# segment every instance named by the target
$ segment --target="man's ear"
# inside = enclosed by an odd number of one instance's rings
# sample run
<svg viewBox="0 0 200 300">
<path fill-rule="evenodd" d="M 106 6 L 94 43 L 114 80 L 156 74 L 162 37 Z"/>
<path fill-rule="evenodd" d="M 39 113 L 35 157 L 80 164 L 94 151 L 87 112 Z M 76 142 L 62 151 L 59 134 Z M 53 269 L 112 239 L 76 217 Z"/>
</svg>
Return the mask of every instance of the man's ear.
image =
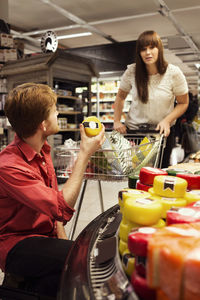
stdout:
<svg viewBox="0 0 200 300">
<path fill-rule="evenodd" d="M 39 127 L 42 131 L 46 131 L 46 124 L 45 119 L 39 126 Z"/>
</svg>

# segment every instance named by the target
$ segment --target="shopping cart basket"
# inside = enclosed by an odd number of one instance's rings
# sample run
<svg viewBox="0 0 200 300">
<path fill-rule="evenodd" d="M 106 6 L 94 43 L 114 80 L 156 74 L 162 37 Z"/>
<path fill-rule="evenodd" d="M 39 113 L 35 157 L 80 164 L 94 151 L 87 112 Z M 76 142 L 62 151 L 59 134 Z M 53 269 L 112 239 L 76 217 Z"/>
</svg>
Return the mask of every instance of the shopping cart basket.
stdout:
<svg viewBox="0 0 200 300">
<path fill-rule="evenodd" d="M 144 166 L 160 167 L 162 162 L 163 153 L 165 145 L 165 138 L 154 131 L 149 133 L 146 132 L 142 133 L 136 131 L 134 134 L 122 136 L 117 132 L 106 133 L 107 138 L 102 149 L 99 150 L 92 155 L 87 165 L 84 175 L 84 181 L 81 193 L 77 205 L 76 215 L 73 219 L 72 228 L 68 238 L 72 239 L 74 234 L 86 188 L 88 180 L 97 180 L 101 209 L 102 212 L 104 212 L 103 196 L 102 192 L 101 181 L 127 181 L 130 174 L 139 174 L 140 169 Z M 56 166 L 58 182 L 63 183 L 71 174 L 80 149 L 80 142 L 77 142 L 74 147 L 71 148 L 64 146 L 57 148 L 56 161 Z M 118 135 L 119 135 L 123 138 L 121 140 Z"/>
<path fill-rule="evenodd" d="M 137 133 L 129 135 L 125 135 L 124 138 L 127 142 L 120 145 L 120 141 L 114 144 L 112 143 L 107 146 L 106 142 L 104 147 L 93 154 L 88 163 L 84 176 L 85 179 L 96 180 L 107 180 L 107 181 L 127 180 L 127 176 L 130 174 L 139 174 L 140 169 L 144 166 L 159 167 L 161 166 L 164 147 L 164 140 L 163 135 L 152 133 Z M 70 175 L 80 150 L 79 141 L 74 148 L 69 148 L 64 146 L 57 148 L 56 162 L 57 176 L 58 180 L 66 180 Z M 113 138 L 112 134 L 107 134 L 107 140 Z"/>
</svg>

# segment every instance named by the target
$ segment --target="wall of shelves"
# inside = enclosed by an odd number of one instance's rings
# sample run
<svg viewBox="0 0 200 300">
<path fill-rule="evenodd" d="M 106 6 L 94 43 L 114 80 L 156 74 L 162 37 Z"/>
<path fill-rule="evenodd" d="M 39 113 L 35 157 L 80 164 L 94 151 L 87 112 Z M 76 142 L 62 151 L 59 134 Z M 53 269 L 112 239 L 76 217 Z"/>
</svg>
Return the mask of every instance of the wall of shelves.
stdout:
<svg viewBox="0 0 200 300">
<path fill-rule="evenodd" d="M 4 111 L 4 107 L 7 94 L 7 82 L 5 78 L 1 79 L 0 80 L 0 152 L 8 143 L 8 121 L 5 115 Z"/>
<path fill-rule="evenodd" d="M 65 126 L 62 126 L 61 131 L 58 133 L 63 135 L 62 143 L 65 138 L 71 138 L 77 140 L 79 137 L 78 123 L 81 119 L 82 113 L 81 101 L 85 103 L 86 101 L 86 108 L 90 109 L 90 104 L 91 78 L 97 75 L 96 71 L 94 70 L 90 60 L 66 52 L 58 49 L 56 53 L 50 53 L 40 54 L 36 56 L 31 56 L 27 58 L 11 62 L 6 63 L 0 72 L 0 76 L 7 79 L 8 87 L 8 91 L 20 84 L 27 82 L 34 82 L 47 84 L 54 89 L 58 95 L 58 103 L 64 105 L 68 106 L 68 110 L 59 109 L 59 118 L 67 119 Z M 48 139 L 50 143 L 54 148 L 54 137 Z M 80 90 L 84 91 L 83 96 Z"/>
<path fill-rule="evenodd" d="M 120 82 L 120 76 L 116 76 L 118 77 L 97 78 L 93 78 L 91 88 L 92 95 L 91 99 L 92 109 L 92 113 L 96 115 L 104 125 L 107 130 L 111 129 L 113 128 L 114 116 L 114 104 L 117 93 L 119 88 Z M 129 94 L 124 105 L 123 114 L 121 120 L 123 122 L 125 121 L 126 115 L 126 114 L 129 110 L 131 98 Z"/>
</svg>

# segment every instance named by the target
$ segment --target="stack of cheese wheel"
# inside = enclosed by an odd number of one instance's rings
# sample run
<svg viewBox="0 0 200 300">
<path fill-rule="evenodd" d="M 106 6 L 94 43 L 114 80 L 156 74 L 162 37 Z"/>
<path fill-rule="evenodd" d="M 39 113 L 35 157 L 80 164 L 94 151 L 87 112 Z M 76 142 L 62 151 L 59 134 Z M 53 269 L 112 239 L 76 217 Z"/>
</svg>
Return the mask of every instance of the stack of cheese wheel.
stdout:
<svg viewBox="0 0 200 300">
<path fill-rule="evenodd" d="M 167 172 L 163 170 L 158 168 L 148 167 L 144 167 L 142 168 L 141 168 L 139 176 L 139 181 L 137 181 L 136 186 L 137 189 L 141 190 L 148 191 L 149 188 L 153 187 L 153 183 L 155 176 L 162 175 L 167 175 Z"/>
<path fill-rule="evenodd" d="M 161 175 L 162 176 L 159 175 L 154 178 L 153 187 L 149 189 L 149 193 L 157 199 L 159 200 L 162 205 L 162 218 L 166 219 L 166 214 L 169 209 L 173 207 L 184 207 L 187 203 L 185 197 L 187 189 L 187 181 L 184 179 L 173 176 Z"/>
<path fill-rule="evenodd" d="M 158 230 L 151 237 L 148 242 L 147 265 L 147 282 L 149 287 L 157 289 L 164 292 L 161 294 L 171 300 L 177 300 L 181 299 L 188 300 L 196 300 L 200 299 L 200 244 L 200 223 L 191 223 L 189 224 L 174 224 Z M 160 300 L 164 298 L 156 298 Z"/>
<path fill-rule="evenodd" d="M 122 261 L 124 261 L 123 257 L 125 254 L 127 258 L 128 242 L 128 236 L 131 231 L 142 226 L 146 226 L 151 225 L 155 227 L 161 227 L 165 226 L 165 222 L 160 218 L 162 209 L 162 207 L 158 200 L 154 200 L 149 193 L 141 190 L 125 188 L 119 191 L 118 196 L 118 202 L 120 206 L 120 210 L 122 214 L 122 220 L 120 224 L 119 231 L 119 252 L 122 257 Z M 126 267 L 124 267 L 125 271 L 129 276 L 131 275 L 129 271 L 130 269 L 127 271 Z M 131 263 L 126 258 L 127 264 Z M 133 260 L 130 261 L 133 262 Z"/>
<path fill-rule="evenodd" d="M 119 233 L 120 240 L 119 241 L 119 251 L 121 255 L 128 249 L 127 240 L 128 242 L 128 235 L 132 228 L 138 227 L 137 226 L 137 224 L 126 219 L 123 214 L 124 208 L 124 203 L 125 203 L 127 199 L 131 198 L 132 199 L 142 198 L 146 196 L 150 196 L 150 194 L 146 192 L 137 190 L 135 189 L 123 188 L 125 189 L 120 190 L 118 194 L 118 201 L 122 215 L 122 220 L 120 224 Z"/>
<path fill-rule="evenodd" d="M 130 251 L 135 257 L 135 269 L 131 277 L 131 282 L 133 286 L 135 291 L 140 298 L 144 300 L 155 299 L 156 293 L 155 295 L 155 290 L 148 287 L 146 279 L 146 268 L 147 254 L 148 242 L 151 237 L 153 233 L 155 233 L 156 229 L 152 227 L 140 227 L 129 234 L 128 241 L 128 247 Z"/>
<path fill-rule="evenodd" d="M 127 257 L 126 253 L 127 255 L 128 246 L 127 241 L 128 243 L 128 235 L 132 229 L 137 227 L 140 225 L 134 224 L 136 223 L 130 221 L 124 217 L 123 213 L 124 209 L 124 203 L 125 203 L 127 199 L 136 199 L 141 197 L 142 198 L 146 196 L 150 196 L 150 194 L 144 191 L 140 191 L 135 189 L 125 188 L 121 190 L 120 190 L 118 194 L 118 201 L 122 215 L 122 220 L 120 224 L 119 231 L 119 253 L 120 253 L 122 257 L 122 262 L 123 260 L 123 255 L 126 255 L 126 259 Z M 127 265 L 131 262 L 127 261 Z M 126 268 L 124 268 L 125 270 L 126 272 Z M 130 261 L 133 262 L 133 260 Z"/>
</svg>

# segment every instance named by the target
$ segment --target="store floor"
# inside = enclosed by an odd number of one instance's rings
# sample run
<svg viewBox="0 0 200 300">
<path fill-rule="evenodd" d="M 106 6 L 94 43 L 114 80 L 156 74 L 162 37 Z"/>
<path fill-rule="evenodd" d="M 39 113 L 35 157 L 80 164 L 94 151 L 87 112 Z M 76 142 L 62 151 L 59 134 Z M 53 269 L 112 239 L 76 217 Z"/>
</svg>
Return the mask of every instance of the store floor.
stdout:
<svg viewBox="0 0 200 300">
<path fill-rule="evenodd" d="M 99 194 L 98 181 L 88 180 L 85 192 L 81 209 L 73 239 L 75 239 L 78 235 L 85 227 L 86 225 L 101 213 L 101 210 Z M 128 185 L 126 181 L 119 182 L 111 181 L 101 181 L 102 192 L 103 196 L 104 210 L 106 210 L 114 205 L 118 203 L 118 191 L 123 188 L 127 187 L 127 185 Z M 71 221 L 66 225 L 65 229 L 68 236 L 69 236 L 73 222 L 73 221 L 74 216 Z M 60 188 L 62 187 L 61 185 Z"/>
<path fill-rule="evenodd" d="M 90 222 L 101 213 L 101 209 L 99 197 L 98 182 L 92 180 L 88 180 L 84 196 L 83 201 L 78 220 L 76 228 L 73 239 L 75 239 L 78 235 L 85 227 Z M 123 188 L 128 186 L 126 181 L 121 182 L 109 181 L 101 181 L 102 190 L 104 206 L 104 210 L 106 210 L 114 205 L 118 203 L 118 191 Z M 73 221 L 74 216 L 69 223 L 65 227 L 66 232 L 69 237 Z M 0 283 L 2 282 L 4 274 L 0 270 Z M 59 185 L 59 189 L 61 189 L 63 185 Z"/>
</svg>

